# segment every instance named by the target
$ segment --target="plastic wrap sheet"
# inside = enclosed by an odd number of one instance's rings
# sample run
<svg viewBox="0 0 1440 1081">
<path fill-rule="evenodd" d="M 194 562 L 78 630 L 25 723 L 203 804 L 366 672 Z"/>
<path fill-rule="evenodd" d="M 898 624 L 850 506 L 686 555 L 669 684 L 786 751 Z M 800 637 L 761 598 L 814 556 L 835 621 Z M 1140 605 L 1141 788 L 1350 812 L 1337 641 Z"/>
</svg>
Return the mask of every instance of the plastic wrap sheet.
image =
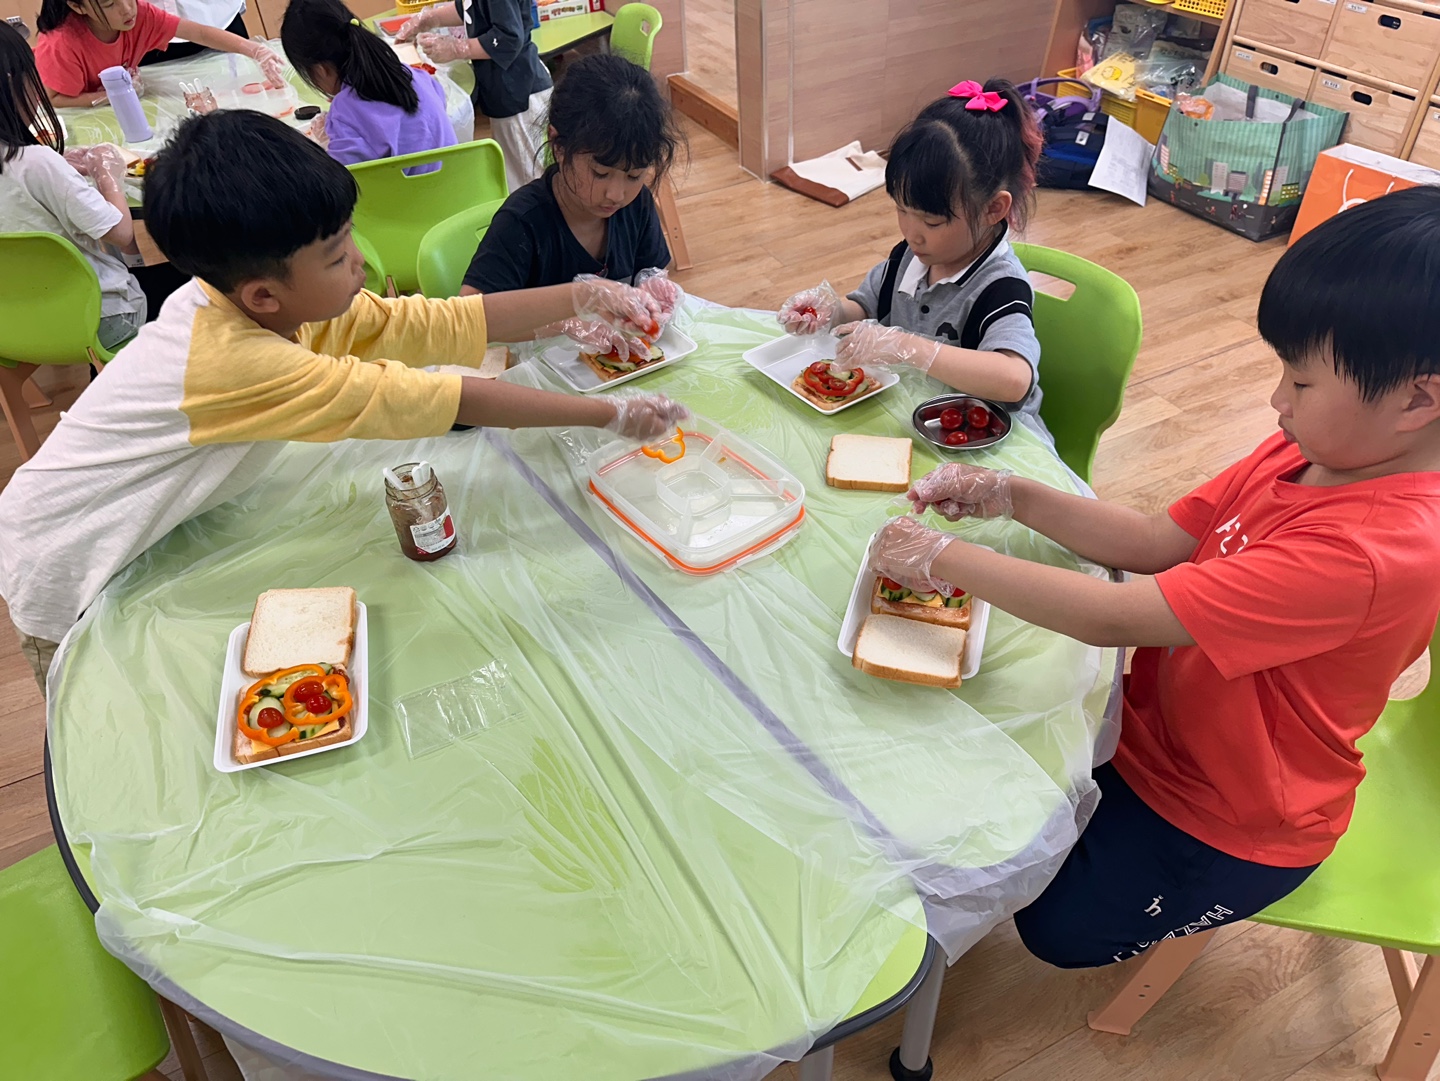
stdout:
<svg viewBox="0 0 1440 1081">
<path fill-rule="evenodd" d="M 739 351 L 771 333 L 757 316 L 692 307 L 699 353 L 648 381 L 770 449 L 809 485 L 807 524 L 779 553 L 710 579 L 666 570 L 582 496 L 575 462 L 597 433 L 473 432 L 401 446 L 378 442 L 286 447 L 268 478 L 238 499 L 182 526 L 118 577 L 65 640 L 51 683 L 50 742 L 60 817 L 103 903 L 96 923 L 107 949 L 232 1037 L 324 1076 L 752 1079 L 799 1053 L 849 1011 L 909 928 L 926 921 L 953 954 L 1038 892 L 1072 842 L 1090 801 L 1089 763 L 1111 687 L 1115 656 L 993 615 L 982 673 L 954 694 L 881 682 L 855 672 L 834 647 L 841 612 L 868 534 L 890 511 L 888 495 L 831 491 L 819 479 L 828 434 L 843 428 L 894 432 L 925 387 L 910 383 L 836 419 L 806 410 L 739 361 Z M 352 584 L 370 609 L 370 733 L 350 748 L 247 772 L 221 775 L 210 763 L 224 642 L 265 587 Z M 427 458 L 444 480 L 461 538 L 459 552 L 431 565 L 402 558 L 381 499 L 381 466 Z M 417 758 L 408 753 L 395 703 L 455 712 L 472 685 L 496 723 L 468 724 Z M 1031 434 L 1018 430 L 990 459 L 1063 484 L 1063 471 Z M 1070 557 L 1010 523 L 970 531 L 995 547 L 1066 566 Z M 543 382 L 544 370 L 527 364 L 514 377 Z"/>
</svg>

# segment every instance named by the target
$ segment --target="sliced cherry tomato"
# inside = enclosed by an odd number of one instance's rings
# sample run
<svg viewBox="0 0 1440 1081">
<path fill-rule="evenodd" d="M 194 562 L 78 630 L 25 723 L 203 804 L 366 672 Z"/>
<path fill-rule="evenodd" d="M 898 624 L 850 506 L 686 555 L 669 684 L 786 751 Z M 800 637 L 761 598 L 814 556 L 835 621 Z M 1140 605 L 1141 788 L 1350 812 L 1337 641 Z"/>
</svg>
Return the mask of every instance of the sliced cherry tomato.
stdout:
<svg viewBox="0 0 1440 1081">
<path fill-rule="evenodd" d="M 966 417 L 969 426 L 974 429 L 983 430 L 988 428 L 992 418 L 990 412 L 982 406 L 972 406 L 967 410 Z"/>
<path fill-rule="evenodd" d="M 991 437 L 997 437 L 1004 434 L 1006 429 L 1003 423 L 997 419 L 990 424 L 987 434 Z"/>
<path fill-rule="evenodd" d="M 803 316 L 816 317 L 818 313 L 814 307 L 810 305 L 804 305 L 796 307 L 795 314 Z"/>
<path fill-rule="evenodd" d="M 305 680 L 295 685 L 293 697 L 302 701 L 324 694 L 324 688 L 319 680 Z"/>
<path fill-rule="evenodd" d="M 332 711 L 333 705 L 330 699 L 322 693 L 322 694 L 301 700 L 307 712 L 320 717 Z"/>
<path fill-rule="evenodd" d="M 969 434 L 962 430 L 956 430 L 947 433 L 944 440 L 947 446 L 961 446 L 967 444 L 970 439 Z"/>
<path fill-rule="evenodd" d="M 942 430 L 951 431 L 961 428 L 965 416 L 958 408 L 948 407 L 940 413 L 939 419 Z"/>
<path fill-rule="evenodd" d="M 280 710 L 273 707 L 267 707 L 259 712 L 256 718 L 256 722 L 260 728 L 268 730 L 286 723 L 286 719 Z"/>
<path fill-rule="evenodd" d="M 887 590 L 893 592 L 899 592 L 905 588 L 902 584 L 894 580 L 882 576 L 881 581 L 882 587 Z"/>
</svg>

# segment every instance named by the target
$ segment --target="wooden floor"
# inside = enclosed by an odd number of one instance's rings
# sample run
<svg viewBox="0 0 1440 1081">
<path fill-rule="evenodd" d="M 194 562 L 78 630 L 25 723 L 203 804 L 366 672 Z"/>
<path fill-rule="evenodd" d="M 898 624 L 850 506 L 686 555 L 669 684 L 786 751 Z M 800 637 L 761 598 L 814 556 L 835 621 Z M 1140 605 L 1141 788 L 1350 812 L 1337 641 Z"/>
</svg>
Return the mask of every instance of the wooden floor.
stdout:
<svg viewBox="0 0 1440 1081">
<path fill-rule="evenodd" d="M 959 961 L 948 975 L 933 1050 L 937 1078 L 954 1081 L 1352 1081 L 1371 1077 L 1398 1019 L 1379 949 L 1251 924 L 1230 927 L 1128 1039 L 1090 1032 L 1083 1019 L 1124 976 L 1120 968 L 1075 974 L 1051 969 L 1027 956 L 1007 923 Z M 1121 419 L 1102 441 L 1095 481 L 1100 496 L 1155 511 L 1250 449 L 1276 426 L 1267 400 L 1279 366 L 1257 337 L 1253 316 L 1260 285 L 1284 247 L 1279 241 L 1258 246 L 1163 205 L 1136 208 L 1109 195 L 1043 192 L 1027 240 L 1069 250 L 1105 265 L 1133 282 L 1146 317 L 1145 339 Z M 731 151 L 706 133 L 692 129 L 692 161 L 681 181 L 680 208 L 696 269 L 677 276 L 691 292 L 725 304 L 772 309 L 792 291 L 826 278 L 842 291 L 852 287 L 895 243 L 893 211 L 881 192 L 837 211 L 742 174 Z M 0 637 L 0 867 L 50 843 L 41 772 L 42 701 L 9 633 Z M 897 1017 L 841 1045 L 836 1056 L 837 1081 L 884 1081 L 900 1023 Z M 45 372 L 61 407 L 84 386 L 78 368 Z M 0 435 L 0 480 L 7 480 L 19 460 L 8 438 Z M 223 1051 L 208 1044 L 216 1081 L 236 1076 Z M 37 428 L 53 427 L 54 408 L 39 414 Z M 773 1076 L 790 1081 L 795 1069 L 787 1066 Z"/>
<path fill-rule="evenodd" d="M 695 83 L 733 108 L 737 108 L 736 55 L 734 29 L 734 0 L 685 0 L 685 19 L 687 76 Z"/>
</svg>

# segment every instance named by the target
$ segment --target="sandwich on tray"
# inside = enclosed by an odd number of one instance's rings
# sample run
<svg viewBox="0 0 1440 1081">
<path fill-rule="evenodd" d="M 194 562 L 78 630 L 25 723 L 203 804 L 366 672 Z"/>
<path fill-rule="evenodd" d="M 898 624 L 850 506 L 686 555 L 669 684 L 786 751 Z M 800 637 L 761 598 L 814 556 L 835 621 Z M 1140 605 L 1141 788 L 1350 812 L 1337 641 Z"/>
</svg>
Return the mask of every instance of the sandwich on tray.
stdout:
<svg viewBox="0 0 1440 1081">
<path fill-rule="evenodd" d="M 861 628 L 851 660 L 854 667 L 875 676 L 898 681 L 951 688 L 959 686 L 973 607 L 970 594 L 960 591 L 948 598 L 937 592 L 914 590 L 883 576 L 876 576 L 870 595 L 870 614 Z"/>
<path fill-rule="evenodd" d="M 824 360 L 812 363 L 802 370 L 791 385 L 795 391 L 823 411 L 832 411 L 878 390 L 880 386 L 879 380 L 868 376 L 862 368 L 845 369 L 833 362 Z"/>
<path fill-rule="evenodd" d="M 610 381 L 661 362 L 665 359 L 664 353 L 658 345 L 642 337 L 639 342 L 647 352 L 641 357 L 627 351 L 623 355 L 616 349 L 602 355 L 582 350 L 579 354 L 580 360 L 588 366 L 604 381 Z"/>
<path fill-rule="evenodd" d="M 264 592 L 257 600 L 246 642 L 241 669 L 254 680 L 240 696 L 233 748 L 237 763 L 247 764 L 347 742 L 353 737 L 354 699 L 348 669 L 354 647 L 357 621 L 356 592 L 350 587 L 281 589 Z"/>
</svg>

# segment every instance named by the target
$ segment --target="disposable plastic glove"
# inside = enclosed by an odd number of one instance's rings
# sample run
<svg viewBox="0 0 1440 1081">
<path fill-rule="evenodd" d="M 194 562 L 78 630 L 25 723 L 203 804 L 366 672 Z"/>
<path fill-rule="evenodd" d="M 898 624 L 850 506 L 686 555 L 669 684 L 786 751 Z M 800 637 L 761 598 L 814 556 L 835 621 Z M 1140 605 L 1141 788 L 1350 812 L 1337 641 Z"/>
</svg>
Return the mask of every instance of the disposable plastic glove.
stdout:
<svg viewBox="0 0 1440 1081">
<path fill-rule="evenodd" d="M 903 516 L 891 519 L 878 531 L 868 551 L 868 567 L 875 573 L 892 579 L 911 589 L 937 592 L 949 598 L 958 592 L 954 584 L 934 578 L 931 569 L 936 558 L 958 537 L 924 526 L 916 519 Z"/>
<path fill-rule="evenodd" d="M 432 5 L 406 20 L 398 29 L 395 35 L 396 43 L 406 43 L 411 41 L 420 33 L 431 28 L 433 16 L 432 12 L 437 11 L 438 5 Z"/>
<path fill-rule="evenodd" d="M 644 337 L 652 341 L 661 333 L 658 319 L 660 304 L 653 296 L 639 289 L 592 275 L 579 275 L 572 284 L 574 312 L 579 317 L 594 316 L 618 330 L 631 336 Z"/>
<path fill-rule="evenodd" d="M 321 113 L 312 120 L 307 130 L 308 137 L 322 147 L 327 147 L 329 141 L 326 127 L 327 113 Z"/>
<path fill-rule="evenodd" d="M 468 41 L 453 36 L 442 32 L 427 32 L 419 35 L 416 44 L 425 55 L 433 64 L 443 64 L 466 58 Z"/>
<path fill-rule="evenodd" d="M 145 89 L 145 84 L 137 68 L 128 69 L 132 81 L 132 85 L 137 97 L 143 97 Z"/>
<path fill-rule="evenodd" d="M 683 405 L 658 394 L 640 394 L 625 396 L 601 396 L 615 407 L 616 416 L 603 428 L 624 438 L 644 442 L 654 440 L 671 433 L 679 423 L 690 416 L 689 410 Z"/>
<path fill-rule="evenodd" d="M 846 324 L 835 330 L 839 342 L 836 355 L 837 362 L 846 367 L 864 366 L 868 368 L 898 364 L 908 365 L 923 373 L 928 372 L 939 355 L 941 344 L 937 341 L 868 320 Z"/>
<path fill-rule="evenodd" d="M 117 148 L 109 144 L 99 144 L 67 150 L 65 157 L 81 174 L 90 178 L 95 182 L 97 189 L 104 193 L 113 185 L 113 190 L 123 190 L 125 171 L 124 159 Z"/>
<path fill-rule="evenodd" d="M 257 62 L 264 76 L 267 87 L 280 90 L 285 84 L 284 71 L 284 60 L 275 52 L 262 42 L 252 41 L 248 50 L 248 55 Z"/>
<path fill-rule="evenodd" d="M 840 316 L 842 299 L 827 281 L 822 281 L 819 285 L 802 291 L 788 298 L 777 312 L 777 320 L 786 332 L 793 335 L 809 335 L 831 330 Z"/>
<path fill-rule="evenodd" d="M 952 522 L 964 518 L 1010 518 L 1013 512 L 1011 480 L 1014 474 L 1011 470 L 993 470 L 954 462 L 941 465 L 915 482 L 907 493 L 917 515 L 930 508 Z"/>
<path fill-rule="evenodd" d="M 667 324 L 683 303 L 685 295 L 683 288 L 669 278 L 667 270 L 652 268 L 642 271 L 637 277 L 637 287 L 656 301 L 659 306 L 657 321 L 661 327 Z"/>
<path fill-rule="evenodd" d="M 565 335 L 578 344 L 585 352 L 603 355 L 613 352 L 622 355 L 628 354 L 638 359 L 648 356 L 648 349 L 640 339 L 622 334 L 604 322 L 594 319 L 576 317 L 562 322 L 556 327 L 543 329 L 541 333 L 545 330 L 553 330 Z"/>
</svg>

